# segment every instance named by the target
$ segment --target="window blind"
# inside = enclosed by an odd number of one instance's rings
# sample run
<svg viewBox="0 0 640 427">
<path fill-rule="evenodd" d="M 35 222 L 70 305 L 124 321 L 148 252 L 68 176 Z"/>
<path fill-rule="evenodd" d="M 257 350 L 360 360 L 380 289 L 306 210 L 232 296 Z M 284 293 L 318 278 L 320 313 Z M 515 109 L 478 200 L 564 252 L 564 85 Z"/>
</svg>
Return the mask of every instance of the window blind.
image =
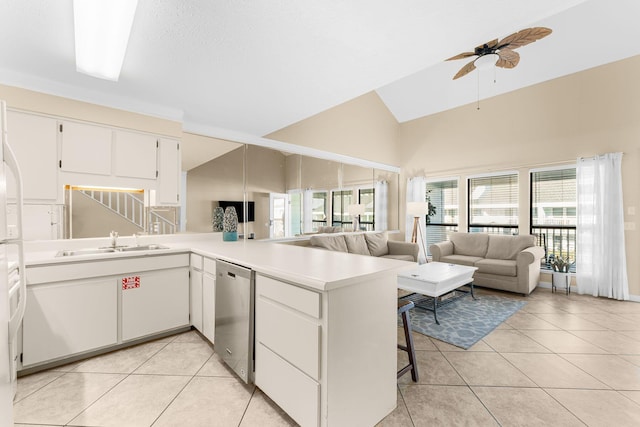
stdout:
<svg viewBox="0 0 640 427">
<path fill-rule="evenodd" d="M 563 169 L 535 172 L 531 172 L 531 224 L 534 226 L 551 225 L 576 225 L 576 168 Z"/>
<path fill-rule="evenodd" d="M 510 174 L 478 177 L 470 178 L 468 183 L 469 193 L 469 228 L 484 227 L 518 226 L 518 174 Z"/>
</svg>

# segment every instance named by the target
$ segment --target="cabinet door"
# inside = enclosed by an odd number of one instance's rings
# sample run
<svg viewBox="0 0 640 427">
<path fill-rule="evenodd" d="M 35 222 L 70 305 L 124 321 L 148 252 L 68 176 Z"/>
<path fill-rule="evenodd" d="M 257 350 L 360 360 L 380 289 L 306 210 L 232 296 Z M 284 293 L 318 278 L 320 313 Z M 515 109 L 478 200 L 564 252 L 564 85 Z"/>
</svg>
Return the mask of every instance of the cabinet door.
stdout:
<svg viewBox="0 0 640 427">
<path fill-rule="evenodd" d="M 111 175 L 111 157 L 112 129 L 94 125 L 71 122 L 63 122 L 60 126 L 62 136 L 61 141 L 61 164 L 60 166 L 63 171 L 105 175 Z"/>
<path fill-rule="evenodd" d="M 203 309 L 202 316 L 203 324 L 203 328 L 202 332 L 212 344 L 214 342 L 215 320 L 215 276 L 205 273 L 203 276 L 202 297 Z"/>
<path fill-rule="evenodd" d="M 115 344 L 117 343 L 117 291 L 115 278 L 97 279 L 32 286 L 28 288 L 27 295 L 28 302 L 23 322 L 23 366 L 28 366 L 61 358 Z"/>
<path fill-rule="evenodd" d="M 179 141 L 161 138 L 159 141 L 158 180 L 158 188 L 157 203 L 161 205 L 175 205 L 179 204 L 180 173 L 180 160 Z"/>
<path fill-rule="evenodd" d="M 172 269 L 161 270 L 123 277 L 119 280 L 122 290 L 122 340 L 125 341 L 180 327 L 189 325 L 189 286 L 188 267 Z M 122 283 L 125 278 L 127 283 Z"/>
<path fill-rule="evenodd" d="M 190 275 L 190 314 L 191 324 L 200 332 L 204 333 L 203 328 L 203 272 L 193 269 L 192 268 Z"/>
<path fill-rule="evenodd" d="M 157 138 L 151 135 L 118 130 L 115 133 L 115 147 L 114 172 L 116 176 L 149 179 L 155 179 L 157 168 Z"/>
<path fill-rule="evenodd" d="M 22 173 L 23 183 L 23 193 L 25 200 L 57 200 L 58 195 L 57 174 L 57 122 L 52 118 L 12 111 L 7 111 L 7 125 L 8 141 L 15 154 Z M 15 197 L 15 182 L 12 176 L 8 173 L 7 194 L 9 198 Z"/>
</svg>

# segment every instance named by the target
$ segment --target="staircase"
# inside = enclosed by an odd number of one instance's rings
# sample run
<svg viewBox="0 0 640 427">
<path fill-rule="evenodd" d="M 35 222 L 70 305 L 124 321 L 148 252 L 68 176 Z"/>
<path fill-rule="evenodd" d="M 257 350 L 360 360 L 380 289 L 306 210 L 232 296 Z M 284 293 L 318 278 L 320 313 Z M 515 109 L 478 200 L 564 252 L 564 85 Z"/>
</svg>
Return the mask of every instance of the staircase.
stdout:
<svg viewBox="0 0 640 427">
<path fill-rule="evenodd" d="M 147 208 L 144 202 L 144 198 L 141 193 L 132 193 L 120 191 L 115 191 L 91 189 L 85 189 L 78 191 L 83 195 L 94 200 L 108 210 L 126 220 L 141 230 L 151 234 L 173 234 L 176 230 L 176 226 L 175 222 L 168 219 L 160 213 L 168 210 L 162 208 L 152 207 Z"/>
</svg>

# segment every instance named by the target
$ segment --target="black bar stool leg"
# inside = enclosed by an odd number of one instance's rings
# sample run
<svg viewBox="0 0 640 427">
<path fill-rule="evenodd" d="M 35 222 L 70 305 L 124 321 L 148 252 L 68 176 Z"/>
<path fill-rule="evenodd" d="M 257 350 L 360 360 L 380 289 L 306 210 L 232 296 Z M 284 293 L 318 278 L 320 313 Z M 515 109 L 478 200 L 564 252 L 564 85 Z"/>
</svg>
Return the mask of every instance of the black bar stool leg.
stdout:
<svg viewBox="0 0 640 427">
<path fill-rule="evenodd" d="M 414 346 L 413 341 L 411 325 L 409 317 L 409 309 L 414 308 L 414 303 L 410 301 L 398 301 L 398 311 L 401 315 L 403 324 L 406 346 L 398 344 L 398 348 L 408 353 L 409 364 L 397 372 L 397 378 L 399 378 L 410 370 L 413 382 L 418 382 L 419 378 L 418 373 Z"/>
</svg>

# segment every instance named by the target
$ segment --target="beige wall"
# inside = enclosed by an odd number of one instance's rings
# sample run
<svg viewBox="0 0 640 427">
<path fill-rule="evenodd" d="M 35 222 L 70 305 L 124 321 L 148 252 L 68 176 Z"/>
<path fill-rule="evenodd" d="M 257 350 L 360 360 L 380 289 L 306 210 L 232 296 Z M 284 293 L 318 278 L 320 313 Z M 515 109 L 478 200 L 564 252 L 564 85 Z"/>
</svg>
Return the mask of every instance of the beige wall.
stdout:
<svg viewBox="0 0 640 427">
<path fill-rule="evenodd" d="M 272 139 L 372 161 L 399 167 L 396 143 L 397 139 L 398 123 L 375 92 L 371 92 L 268 135 L 266 137 Z"/>
<path fill-rule="evenodd" d="M 245 157 L 245 148 L 243 146 L 187 172 L 187 231 L 196 232 L 207 232 L 212 230 L 211 219 L 214 202 L 221 200 L 242 201 L 244 196 L 244 178 L 243 161 Z M 247 225 L 246 233 L 255 233 L 256 239 L 269 237 L 269 193 L 282 193 L 286 192 L 285 175 L 285 156 L 278 151 L 250 145 L 246 150 L 247 178 L 247 199 L 255 202 L 255 221 Z M 244 228 L 240 223 L 239 229 L 240 233 L 246 232 Z"/>
<path fill-rule="evenodd" d="M 640 201 L 638 186 L 640 179 L 640 84 L 636 78 L 640 73 L 640 56 L 526 88 L 481 102 L 479 112 L 473 104 L 401 124 L 399 132 L 399 156 L 402 167 L 401 187 L 405 186 L 407 177 L 422 175 L 429 177 L 443 177 L 458 176 L 463 180 L 469 174 L 506 170 L 519 170 L 521 179 L 520 216 L 521 231 L 526 232 L 529 226 L 528 207 L 528 173 L 530 168 L 567 163 L 575 163 L 576 158 L 617 151 L 623 152 L 623 182 L 625 221 L 639 225 L 637 215 L 628 215 L 628 207 L 638 208 Z M 640 264 L 633 261 L 640 256 L 640 229 L 625 232 L 630 293 L 640 296 Z"/>
</svg>

